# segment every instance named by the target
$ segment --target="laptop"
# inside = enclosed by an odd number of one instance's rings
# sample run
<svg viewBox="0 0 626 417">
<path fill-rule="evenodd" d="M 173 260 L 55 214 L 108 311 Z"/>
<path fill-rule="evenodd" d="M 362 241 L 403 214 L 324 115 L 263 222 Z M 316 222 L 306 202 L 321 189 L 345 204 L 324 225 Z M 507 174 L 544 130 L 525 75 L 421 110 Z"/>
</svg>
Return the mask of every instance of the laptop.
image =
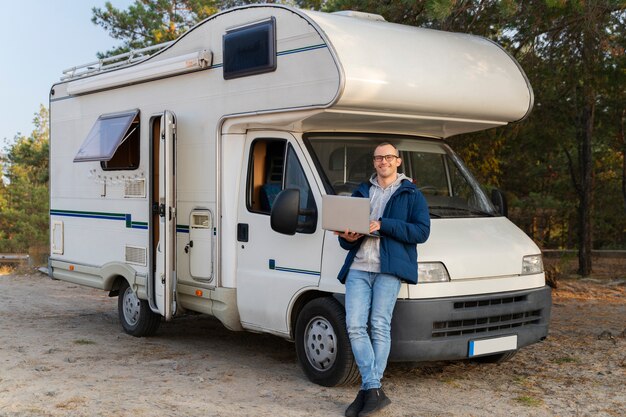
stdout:
<svg viewBox="0 0 626 417">
<path fill-rule="evenodd" d="M 381 237 L 377 232 L 369 234 L 370 214 L 370 203 L 368 198 L 363 198 L 333 195 L 322 195 L 322 229 L 343 232 L 347 229 L 351 231 L 372 237 Z"/>
</svg>

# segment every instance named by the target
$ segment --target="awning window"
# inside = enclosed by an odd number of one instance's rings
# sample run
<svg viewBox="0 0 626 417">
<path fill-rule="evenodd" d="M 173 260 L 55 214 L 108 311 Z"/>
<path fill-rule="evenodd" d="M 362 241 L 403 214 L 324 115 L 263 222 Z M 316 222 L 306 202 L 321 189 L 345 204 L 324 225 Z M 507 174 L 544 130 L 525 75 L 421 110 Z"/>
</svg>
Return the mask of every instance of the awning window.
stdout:
<svg viewBox="0 0 626 417">
<path fill-rule="evenodd" d="M 76 162 L 99 161 L 108 161 L 112 159 L 116 151 L 125 140 L 131 136 L 138 127 L 138 123 L 133 123 L 139 114 L 139 110 L 133 110 L 133 111 L 100 116 L 91 129 L 87 137 L 81 146 L 73 161 Z"/>
</svg>

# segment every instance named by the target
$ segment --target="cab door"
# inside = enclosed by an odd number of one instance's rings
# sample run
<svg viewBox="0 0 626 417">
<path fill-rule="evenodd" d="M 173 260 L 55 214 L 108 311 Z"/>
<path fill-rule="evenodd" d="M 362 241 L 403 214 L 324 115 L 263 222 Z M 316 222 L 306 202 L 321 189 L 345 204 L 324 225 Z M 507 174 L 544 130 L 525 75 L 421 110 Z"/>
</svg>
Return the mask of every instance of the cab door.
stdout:
<svg viewBox="0 0 626 417">
<path fill-rule="evenodd" d="M 158 198 L 157 202 L 158 210 L 158 231 L 156 253 L 156 269 L 153 276 L 154 282 L 154 297 L 157 310 L 168 321 L 176 312 L 175 290 L 176 286 L 176 193 L 175 187 L 176 183 L 175 154 L 176 130 L 176 121 L 174 113 L 166 110 L 160 119 L 160 135 L 158 155 Z"/>
<path fill-rule="evenodd" d="M 270 225 L 270 214 L 273 202 L 280 191 L 287 188 L 296 188 L 300 190 L 300 206 L 317 213 L 321 204 L 321 196 L 312 179 L 312 172 L 298 143 L 292 135 L 282 132 L 255 132 L 247 134 L 241 178 L 246 179 L 240 183 L 237 225 L 237 300 L 242 325 L 247 328 L 280 333 L 289 332 L 289 308 L 297 293 L 318 286 L 320 277 L 322 241 L 324 233 L 317 221 L 317 216 L 307 216 L 307 224 L 294 235 L 286 235 L 273 231 Z"/>
</svg>

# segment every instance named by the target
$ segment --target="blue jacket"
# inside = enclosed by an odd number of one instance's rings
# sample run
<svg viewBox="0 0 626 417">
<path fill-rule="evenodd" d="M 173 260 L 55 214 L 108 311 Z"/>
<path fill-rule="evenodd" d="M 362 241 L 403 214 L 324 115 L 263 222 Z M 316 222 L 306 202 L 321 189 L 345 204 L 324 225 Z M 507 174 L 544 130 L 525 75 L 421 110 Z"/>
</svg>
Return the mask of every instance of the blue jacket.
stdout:
<svg viewBox="0 0 626 417">
<path fill-rule="evenodd" d="M 380 262 L 381 273 L 394 275 L 402 280 L 412 284 L 417 284 L 417 253 L 416 244 L 425 242 L 429 238 L 430 228 L 430 219 L 428 207 L 425 199 L 421 192 L 408 180 L 403 180 L 400 186 L 390 198 L 381 217 L 380 242 Z M 341 247 L 349 251 L 338 276 L 339 281 L 344 283 L 351 265 L 364 238 L 351 242 L 339 237 Z M 359 186 L 352 196 L 357 197 L 369 198 L 370 182 L 365 182 Z"/>
</svg>

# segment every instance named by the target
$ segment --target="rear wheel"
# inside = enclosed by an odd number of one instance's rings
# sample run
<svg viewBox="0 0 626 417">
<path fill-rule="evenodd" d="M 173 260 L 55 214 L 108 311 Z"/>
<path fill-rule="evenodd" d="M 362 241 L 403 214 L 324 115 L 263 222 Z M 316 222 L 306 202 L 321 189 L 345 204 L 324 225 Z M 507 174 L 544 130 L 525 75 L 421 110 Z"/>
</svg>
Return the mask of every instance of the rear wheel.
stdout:
<svg viewBox="0 0 626 417">
<path fill-rule="evenodd" d="M 326 297 L 312 300 L 304 307 L 298 316 L 296 324 L 295 341 L 297 357 L 306 375 L 311 381 L 320 385 L 329 387 L 354 383 L 358 381 L 359 375 L 357 366 L 353 356 L 345 324 L 345 312 L 343 306 L 333 298 Z"/>
<path fill-rule="evenodd" d="M 120 322 L 125 332 L 133 336 L 139 337 L 150 336 L 157 332 L 161 321 L 161 316 L 155 313 L 151 310 L 147 301 L 139 299 L 128 283 L 125 279 L 120 286 L 118 300 L 118 313 Z"/>
</svg>

